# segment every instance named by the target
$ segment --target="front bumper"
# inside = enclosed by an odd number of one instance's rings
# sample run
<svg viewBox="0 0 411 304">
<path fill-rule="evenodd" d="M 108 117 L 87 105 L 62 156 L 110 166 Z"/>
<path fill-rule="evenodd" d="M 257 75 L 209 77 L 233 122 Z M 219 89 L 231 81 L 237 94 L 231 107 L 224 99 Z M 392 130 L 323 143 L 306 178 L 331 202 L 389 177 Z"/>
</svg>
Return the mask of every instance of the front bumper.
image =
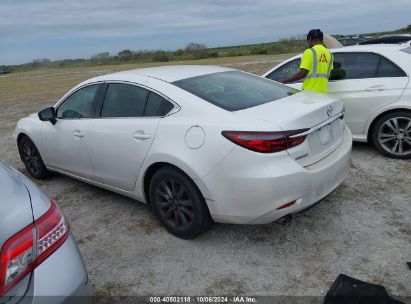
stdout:
<svg viewBox="0 0 411 304">
<path fill-rule="evenodd" d="M 217 222 L 240 224 L 263 224 L 270 223 L 289 214 L 293 214 L 303 210 L 314 204 L 332 192 L 344 179 L 347 175 L 350 167 L 350 160 L 352 144 L 352 137 L 349 129 L 345 128 L 343 141 L 339 147 L 329 155 L 315 164 L 305 167 L 298 164 L 285 152 L 273 154 L 258 154 L 239 147 L 234 149 L 232 153 L 217 167 L 208 174 L 203 180 L 209 192 L 213 194 L 213 200 L 206 199 L 212 218 Z M 280 206 L 293 201 L 297 201 L 293 206 L 284 209 L 276 210 Z"/>
</svg>

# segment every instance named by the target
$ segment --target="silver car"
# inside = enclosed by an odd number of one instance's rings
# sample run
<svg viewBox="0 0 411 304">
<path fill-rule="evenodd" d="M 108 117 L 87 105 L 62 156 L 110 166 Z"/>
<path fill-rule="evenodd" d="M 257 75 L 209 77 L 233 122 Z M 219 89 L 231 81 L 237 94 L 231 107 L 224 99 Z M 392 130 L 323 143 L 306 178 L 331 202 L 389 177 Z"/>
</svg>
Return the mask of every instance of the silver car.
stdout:
<svg viewBox="0 0 411 304">
<path fill-rule="evenodd" d="M 71 232 L 67 220 L 54 201 L 50 199 L 26 177 L 14 169 L 0 162 L 0 262 L 0 303 L 12 304 L 17 303 L 92 303 L 89 288 L 87 284 L 88 278 L 83 260 Z"/>
</svg>

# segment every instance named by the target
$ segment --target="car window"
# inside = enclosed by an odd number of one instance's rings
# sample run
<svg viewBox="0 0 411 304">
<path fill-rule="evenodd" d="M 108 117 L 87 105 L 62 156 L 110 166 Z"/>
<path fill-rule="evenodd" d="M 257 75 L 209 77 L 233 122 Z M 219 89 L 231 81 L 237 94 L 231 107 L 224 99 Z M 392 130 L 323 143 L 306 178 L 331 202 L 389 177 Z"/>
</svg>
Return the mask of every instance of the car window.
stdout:
<svg viewBox="0 0 411 304">
<path fill-rule="evenodd" d="M 358 79 L 382 77 L 402 77 L 407 75 L 398 67 L 386 58 L 380 55 L 372 53 L 334 53 L 334 69 L 331 73 L 330 80 L 354 79 Z"/>
<path fill-rule="evenodd" d="M 236 111 L 256 106 L 283 98 L 298 92 L 298 91 L 264 78 L 239 71 L 226 71 L 189 78 L 177 81 L 173 83 L 177 86 L 221 108 L 231 111 Z"/>
<path fill-rule="evenodd" d="M 379 57 L 377 54 L 367 53 L 334 53 L 334 69 L 331 74 L 330 78 L 331 80 L 352 79 L 374 78 L 377 77 L 377 70 L 379 62 Z"/>
<path fill-rule="evenodd" d="M 157 94 L 150 92 L 145 110 L 144 116 L 163 116 L 170 112 L 174 107 L 174 105 Z"/>
<path fill-rule="evenodd" d="M 377 77 L 402 77 L 406 76 L 404 72 L 398 67 L 390 61 L 387 59 L 381 56 L 381 59 L 380 64 L 378 70 Z"/>
<path fill-rule="evenodd" d="M 144 116 L 145 108 L 149 91 L 143 88 L 137 86 L 118 83 L 113 84 L 109 84 L 105 96 L 101 113 L 101 117 L 139 117 Z"/>
<path fill-rule="evenodd" d="M 281 66 L 268 75 L 265 77 L 276 81 L 283 79 L 289 78 L 290 77 L 299 71 L 300 64 L 301 60 L 300 58 L 293 60 Z"/>
<path fill-rule="evenodd" d="M 78 90 L 69 96 L 58 108 L 56 114 L 57 118 L 87 118 L 94 117 L 93 104 L 94 99 L 99 85 L 91 85 L 86 87 L 85 87 Z"/>
</svg>

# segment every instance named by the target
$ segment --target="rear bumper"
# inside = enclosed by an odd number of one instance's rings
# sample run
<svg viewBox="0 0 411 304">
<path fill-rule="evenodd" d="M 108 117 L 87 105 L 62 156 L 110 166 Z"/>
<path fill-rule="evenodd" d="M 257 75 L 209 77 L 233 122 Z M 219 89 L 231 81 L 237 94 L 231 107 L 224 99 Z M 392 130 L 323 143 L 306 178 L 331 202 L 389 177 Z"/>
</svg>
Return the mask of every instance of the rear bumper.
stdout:
<svg viewBox="0 0 411 304">
<path fill-rule="evenodd" d="M 241 224 L 263 224 L 270 223 L 289 214 L 296 213 L 305 209 L 319 201 L 333 191 L 344 179 L 347 175 L 350 167 L 350 161 L 352 142 L 352 136 L 347 126 L 344 131 L 344 137 L 341 145 L 328 156 L 311 166 L 303 167 L 298 164 L 285 152 L 268 155 L 254 153 L 239 147 L 235 149 L 222 163 L 203 179 L 208 189 L 213 195 L 214 200 L 206 200 L 211 215 L 215 221 L 219 222 Z M 284 209 L 276 210 L 281 206 L 291 201 L 296 201 L 294 205 Z"/>
<path fill-rule="evenodd" d="M 30 284 L 26 294 L 19 303 L 30 304 L 46 304 L 50 303 L 57 304 L 62 303 L 66 304 L 73 303 L 88 304 L 92 303 L 91 293 L 88 284 L 88 278 L 85 266 L 73 236 L 71 234 L 60 248 L 55 252 L 45 261 L 35 269 L 31 276 Z"/>
</svg>

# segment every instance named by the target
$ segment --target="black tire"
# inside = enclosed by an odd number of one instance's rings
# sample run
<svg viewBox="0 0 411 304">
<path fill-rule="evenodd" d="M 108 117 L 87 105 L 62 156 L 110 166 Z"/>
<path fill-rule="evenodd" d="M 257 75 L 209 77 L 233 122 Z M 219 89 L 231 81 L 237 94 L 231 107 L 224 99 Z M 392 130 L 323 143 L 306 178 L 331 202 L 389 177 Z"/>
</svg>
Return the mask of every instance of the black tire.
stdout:
<svg viewBox="0 0 411 304">
<path fill-rule="evenodd" d="M 155 173 L 151 180 L 149 188 L 149 196 L 151 205 L 158 219 L 169 232 L 178 237 L 184 239 L 191 239 L 196 237 L 203 233 L 208 227 L 210 223 L 210 215 L 204 199 L 202 195 L 192 180 L 183 173 L 176 169 L 170 166 L 165 166 Z"/>
<path fill-rule="evenodd" d="M 405 159 L 411 158 L 411 112 L 405 111 L 395 111 L 382 116 L 375 124 L 372 131 L 372 141 L 375 147 L 383 154 L 392 158 Z"/>
<path fill-rule="evenodd" d="M 20 156 L 27 169 L 31 176 L 37 179 L 44 179 L 48 176 L 50 172 L 46 168 L 39 152 L 37 148 L 30 138 L 24 136 L 19 142 L 18 148 L 19 150 Z"/>
</svg>

